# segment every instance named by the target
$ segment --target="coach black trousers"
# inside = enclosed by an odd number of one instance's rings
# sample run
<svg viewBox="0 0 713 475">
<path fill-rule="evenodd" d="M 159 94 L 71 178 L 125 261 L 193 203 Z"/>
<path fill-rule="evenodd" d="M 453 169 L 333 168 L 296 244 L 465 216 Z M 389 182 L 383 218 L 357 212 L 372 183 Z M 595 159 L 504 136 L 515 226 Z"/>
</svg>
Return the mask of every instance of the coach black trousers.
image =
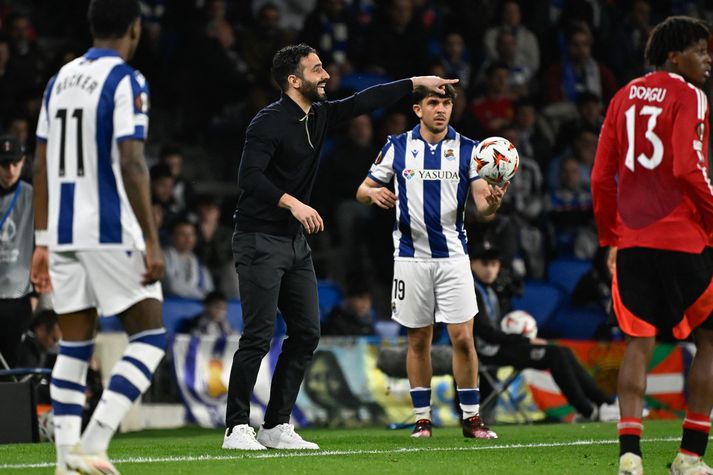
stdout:
<svg viewBox="0 0 713 475">
<path fill-rule="evenodd" d="M 249 423 L 250 401 L 261 362 L 269 350 L 275 327 L 278 308 L 285 320 L 287 336 L 276 365 L 264 421 L 266 428 L 288 422 L 298 394 L 307 367 L 318 344 L 320 332 L 317 284 L 309 246 L 303 233 L 292 236 L 279 236 L 256 232 L 236 232 L 233 237 L 233 251 L 238 275 L 244 326 L 238 349 L 234 355 L 229 384 L 226 418 L 226 427 Z"/>
</svg>

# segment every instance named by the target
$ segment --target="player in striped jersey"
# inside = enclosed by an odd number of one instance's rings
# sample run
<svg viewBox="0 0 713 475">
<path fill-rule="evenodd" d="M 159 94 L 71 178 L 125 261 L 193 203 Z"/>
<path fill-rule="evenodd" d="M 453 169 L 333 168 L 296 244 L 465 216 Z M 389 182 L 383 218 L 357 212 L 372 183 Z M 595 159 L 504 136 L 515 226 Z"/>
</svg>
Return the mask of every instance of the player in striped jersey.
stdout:
<svg viewBox="0 0 713 475">
<path fill-rule="evenodd" d="M 49 82 L 45 91 L 37 129 L 37 148 L 34 174 L 36 249 L 33 259 L 32 279 L 39 291 L 53 290 L 53 300 L 63 335 L 50 386 L 54 415 L 58 473 L 119 473 L 105 455 L 109 442 L 132 403 L 148 388 L 154 371 L 165 353 L 166 337 L 162 322 L 162 293 L 159 281 L 164 267 L 149 198 L 149 181 L 143 150 L 148 124 L 148 86 L 142 75 L 126 64 L 136 50 L 141 30 L 139 0 L 91 0 L 88 15 L 95 45 L 84 55 L 65 65 Z M 129 343 L 122 358 L 114 367 L 107 387 L 84 433 L 80 435 L 88 362 L 92 355 L 98 313 L 105 315 L 119 315 L 129 336 Z"/>
<path fill-rule="evenodd" d="M 466 437 L 495 438 L 496 434 L 485 425 L 479 416 L 479 391 L 477 387 L 477 360 L 473 338 L 473 318 L 478 312 L 473 279 L 470 268 L 464 224 L 464 211 L 469 191 L 472 193 L 479 213 L 489 215 L 497 210 L 507 187 L 493 187 L 478 177 L 474 157 L 476 142 L 460 135 L 449 124 L 455 93 L 453 86 L 447 85 L 443 95 L 418 87 L 413 94 L 413 110 L 421 121 L 412 131 L 390 137 L 357 192 L 357 198 L 360 202 L 386 208 L 396 207 L 396 226 L 393 233 L 394 249 L 394 273 L 392 303 L 392 318 L 408 329 L 407 369 L 417 424 L 412 437 L 431 437 L 430 393 L 431 371 L 430 349 L 434 322 L 446 322 L 453 347 L 453 369 L 463 416 L 463 433 Z M 386 188 L 393 180 L 395 193 Z"/>
<path fill-rule="evenodd" d="M 619 474 L 636 475 L 643 473 L 640 443 L 647 366 L 652 356 L 657 335 L 660 331 L 685 340 L 692 332 L 698 349 L 689 370 L 687 410 L 680 449 L 671 467 L 673 475 L 713 474 L 702 458 L 707 447 L 713 396 L 713 250 L 709 247 L 713 229 L 713 190 L 708 174 L 708 100 L 700 88 L 710 78 L 711 60 L 708 50 L 709 30 L 705 22 L 689 17 L 670 17 L 654 28 L 646 46 L 646 59 L 657 70 L 628 83 L 612 98 L 602 129 L 592 174 L 592 192 L 601 245 L 611 247 L 609 263 L 613 274 L 612 287 L 613 308 L 622 331 L 629 337 L 618 379 L 618 393 L 621 416 L 619 425 L 620 457 Z"/>
</svg>

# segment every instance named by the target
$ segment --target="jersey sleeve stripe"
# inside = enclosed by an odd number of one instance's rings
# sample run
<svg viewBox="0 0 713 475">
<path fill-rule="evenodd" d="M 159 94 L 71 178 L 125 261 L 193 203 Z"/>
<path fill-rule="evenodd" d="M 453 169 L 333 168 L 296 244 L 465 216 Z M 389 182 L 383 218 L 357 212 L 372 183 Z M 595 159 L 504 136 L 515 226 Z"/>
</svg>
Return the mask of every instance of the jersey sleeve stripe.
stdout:
<svg viewBox="0 0 713 475">
<path fill-rule="evenodd" d="M 376 182 L 383 186 L 388 186 L 388 183 L 386 183 L 375 176 L 370 172 L 366 175 L 370 178 Z"/>
</svg>

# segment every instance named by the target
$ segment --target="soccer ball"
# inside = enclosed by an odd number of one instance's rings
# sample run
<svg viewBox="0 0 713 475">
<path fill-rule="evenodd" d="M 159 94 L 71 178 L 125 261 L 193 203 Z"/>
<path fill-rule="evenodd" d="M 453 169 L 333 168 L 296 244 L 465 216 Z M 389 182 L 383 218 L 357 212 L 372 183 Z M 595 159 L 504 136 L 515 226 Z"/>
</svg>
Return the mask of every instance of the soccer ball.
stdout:
<svg viewBox="0 0 713 475">
<path fill-rule="evenodd" d="M 513 178 L 519 166 L 519 156 L 517 150 L 507 139 L 500 137 L 490 137 L 481 141 L 477 146 L 475 152 L 475 159 L 478 175 L 490 184 L 498 186 L 502 186 Z"/>
<path fill-rule="evenodd" d="M 538 329 L 536 320 L 527 312 L 520 310 L 514 310 L 505 315 L 501 321 L 501 328 L 503 332 L 511 334 L 520 334 L 531 339 L 536 337 Z"/>
</svg>

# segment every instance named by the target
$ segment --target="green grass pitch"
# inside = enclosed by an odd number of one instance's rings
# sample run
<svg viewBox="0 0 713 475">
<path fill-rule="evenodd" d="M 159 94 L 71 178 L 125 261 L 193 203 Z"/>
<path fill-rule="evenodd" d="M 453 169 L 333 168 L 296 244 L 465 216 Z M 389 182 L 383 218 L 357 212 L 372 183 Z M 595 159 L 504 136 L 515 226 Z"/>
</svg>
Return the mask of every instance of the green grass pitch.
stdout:
<svg viewBox="0 0 713 475">
<path fill-rule="evenodd" d="M 487 441 L 464 439 L 458 428 L 435 428 L 432 439 L 411 439 L 408 430 L 388 430 L 384 428 L 356 429 L 303 429 L 299 432 L 308 440 L 318 442 L 322 451 L 280 451 L 274 450 L 255 452 L 227 451 L 221 449 L 222 431 L 193 428 L 144 432 L 120 435 L 113 441 L 109 454 L 122 474 L 271 474 L 359 474 L 363 475 L 413 473 L 441 475 L 475 473 L 498 474 L 616 474 L 618 451 L 615 423 L 503 425 L 494 427 L 500 439 Z M 681 431 L 681 421 L 646 421 L 642 444 L 646 474 L 663 474 L 675 455 Z M 54 474 L 54 447 L 49 443 L 0 445 L 0 474 Z"/>
</svg>

